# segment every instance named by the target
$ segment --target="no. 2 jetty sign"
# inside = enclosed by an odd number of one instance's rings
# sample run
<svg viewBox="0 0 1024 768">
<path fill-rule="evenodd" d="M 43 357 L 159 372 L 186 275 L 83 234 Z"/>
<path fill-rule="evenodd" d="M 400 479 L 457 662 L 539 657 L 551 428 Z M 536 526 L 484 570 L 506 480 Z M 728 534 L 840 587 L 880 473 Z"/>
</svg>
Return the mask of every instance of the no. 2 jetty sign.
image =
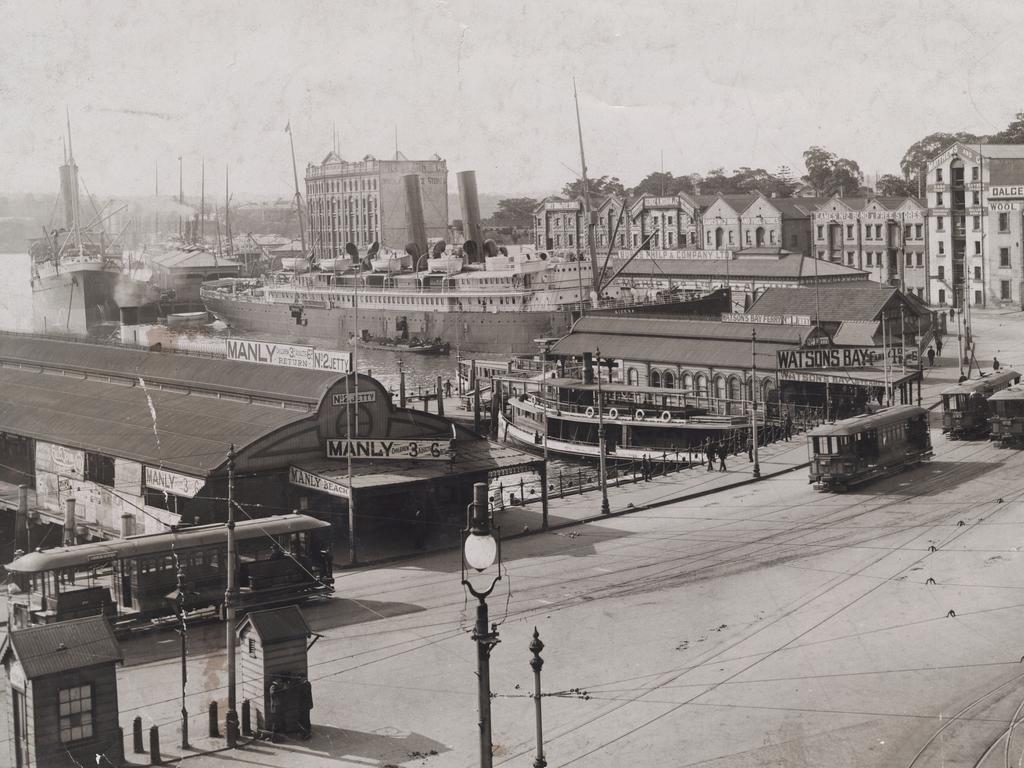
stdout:
<svg viewBox="0 0 1024 768">
<path fill-rule="evenodd" d="M 451 450 L 449 440 L 418 440 L 396 439 L 392 440 L 378 439 L 332 439 L 327 441 L 326 450 L 326 458 L 363 458 L 393 460 L 451 460 Z"/>
</svg>

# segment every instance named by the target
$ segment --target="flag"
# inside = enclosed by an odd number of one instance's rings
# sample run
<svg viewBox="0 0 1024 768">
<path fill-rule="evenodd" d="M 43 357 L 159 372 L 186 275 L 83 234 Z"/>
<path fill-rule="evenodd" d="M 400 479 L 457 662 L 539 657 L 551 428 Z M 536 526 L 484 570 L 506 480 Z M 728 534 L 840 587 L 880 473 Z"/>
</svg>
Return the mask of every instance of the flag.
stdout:
<svg viewBox="0 0 1024 768">
<path fill-rule="evenodd" d="M 290 133 L 290 120 L 289 120 L 284 130 L 289 133 Z"/>
</svg>

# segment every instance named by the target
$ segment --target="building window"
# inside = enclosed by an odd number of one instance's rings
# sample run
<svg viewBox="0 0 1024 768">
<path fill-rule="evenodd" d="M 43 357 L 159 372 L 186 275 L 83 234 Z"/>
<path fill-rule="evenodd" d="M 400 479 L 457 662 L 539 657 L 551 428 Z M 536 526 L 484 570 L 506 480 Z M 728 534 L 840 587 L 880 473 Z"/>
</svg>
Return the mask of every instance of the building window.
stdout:
<svg viewBox="0 0 1024 768">
<path fill-rule="evenodd" d="M 817 225 L 817 239 L 820 240 L 824 239 L 824 225 Z M 710 235 L 709 237 L 709 243 L 710 241 Z"/>
<path fill-rule="evenodd" d="M 980 266 L 974 266 L 973 270 L 974 280 L 982 280 L 982 272 Z"/>
<path fill-rule="evenodd" d="M 920 240 L 923 236 L 923 224 L 915 224 L 915 233 L 914 238 Z"/>
<path fill-rule="evenodd" d="M 752 244 L 751 237 L 751 233 L 748 229 L 745 233 L 745 242 L 748 246 Z"/>
<path fill-rule="evenodd" d="M 981 231 L 981 217 L 975 214 L 972 218 L 972 226 L 974 231 Z"/>
<path fill-rule="evenodd" d="M 939 265 L 937 268 L 937 278 L 940 280 L 944 280 L 945 276 L 944 269 L 944 265 Z"/>
<path fill-rule="evenodd" d="M 769 243 L 771 244 L 775 244 L 776 242 L 776 233 L 774 229 L 769 231 Z"/>
<path fill-rule="evenodd" d="M 945 251 L 944 242 L 940 241 L 938 243 L 938 254 L 940 255 L 944 255 Z"/>
<path fill-rule="evenodd" d="M 791 248 L 797 248 L 799 245 L 799 238 L 797 234 L 792 234 L 790 240 L 790 244 Z"/>
<path fill-rule="evenodd" d="M 943 306 L 946 302 L 945 297 L 945 289 L 938 289 L 938 303 Z"/>
<path fill-rule="evenodd" d="M 674 388 L 675 382 L 674 376 L 672 372 L 666 371 L 663 377 L 663 387 L 668 389 Z"/>
<path fill-rule="evenodd" d="M 253 658 L 257 657 L 256 650 L 256 645 L 255 638 L 249 636 L 248 641 L 248 655 Z"/>
<path fill-rule="evenodd" d="M 571 246 L 575 245 L 574 240 L 574 235 L 570 233 L 570 234 L 567 235 L 567 243 L 570 247 Z"/>
<path fill-rule="evenodd" d="M 847 264 L 851 266 L 853 266 L 854 262 L 854 257 L 855 255 L 853 251 L 848 251 L 847 254 Z"/>
<path fill-rule="evenodd" d="M 943 168 L 937 168 L 935 172 L 935 177 L 936 183 L 943 183 Z"/>
<path fill-rule="evenodd" d="M 852 224 L 848 224 L 846 227 L 846 235 L 848 240 L 854 240 L 854 228 Z"/>
<path fill-rule="evenodd" d="M 670 216 L 667 217 L 667 222 L 668 226 L 673 226 L 674 224 L 674 217 L 670 215 Z"/>
<path fill-rule="evenodd" d="M 913 265 L 913 254 L 909 252 L 905 254 L 905 266 L 909 267 Z"/>
<path fill-rule="evenodd" d="M 875 225 L 875 240 L 882 240 L 882 226 L 882 224 Z"/>
<path fill-rule="evenodd" d="M 60 741 L 65 744 L 93 737 L 92 706 L 92 684 L 87 684 L 70 688 L 60 689 L 58 693 L 59 705 L 59 719 Z"/>
<path fill-rule="evenodd" d="M 974 243 L 974 255 L 981 255 L 982 252 L 981 247 L 981 241 L 977 239 Z"/>
<path fill-rule="evenodd" d="M 940 232 L 944 231 L 944 216 L 936 216 L 936 230 Z"/>
<path fill-rule="evenodd" d="M 1010 262 L 1009 247 L 1001 247 L 999 250 L 999 263 L 1000 267 L 1010 267 Z"/>
<path fill-rule="evenodd" d="M 649 385 L 652 387 L 661 387 L 661 377 L 660 372 L 656 370 L 652 370 L 650 374 L 650 380 Z"/>
<path fill-rule="evenodd" d="M 114 486 L 114 458 L 100 454 L 91 452 L 86 452 L 85 457 L 85 480 L 112 487 Z"/>
<path fill-rule="evenodd" d="M 1009 232 L 1009 217 L 1008 213 L 1000 213 L 998 220 L 999 232 L 1004 233 Z"/>
<path fill-rule="evenodd" d="M 972 205 L 976 206 L 980 205 L 980 191 L 972 191 Z"/>
<path fill-rule="evenodd" d="M 1004 300 L 1009 300 L 1012 298 L 1011 293 L 1011 282 L 1003 279 L 1000 283 L 1001 299 Z M 976 291 L 976 303 L 981 304 L 980 295 L 980 291 Z"/>
<path fill-rule="evenodd" d="M 942 192 L 936 192 L 936 206 L 941 208 L 944 204 L 944 196 Z"/>
<path fill-rule="evenodd" d="M 973 166 L 971 169 L 971 173 L 972 181 L 978 181 L 980 178 L 980 168 L 977 166 Z"/>
<path fill-rule="evenodd" d="M 912 224 L 905 224 L 904 227 L 904 233 L 903 235 L 905 241 L 912 238 Z"/>
<path fill-rule="evenodd" d="M 734 242 L 734 233 L 731 229 L 728 233 L 728 242 L 731 246 Z"/>
<path fill-rule="evenodd" d="M 683 390 L 690 391 L 693 389 L 693 377 L 691 373 L 685 372 L 682 376 L 681 382 L 681 386 Z"/>
<path fill-rule="evenodd" d="M 916 266 L 921 267 L 923 266 L 923 255 L 920 251 L 916 255 Z"/>
</svg>

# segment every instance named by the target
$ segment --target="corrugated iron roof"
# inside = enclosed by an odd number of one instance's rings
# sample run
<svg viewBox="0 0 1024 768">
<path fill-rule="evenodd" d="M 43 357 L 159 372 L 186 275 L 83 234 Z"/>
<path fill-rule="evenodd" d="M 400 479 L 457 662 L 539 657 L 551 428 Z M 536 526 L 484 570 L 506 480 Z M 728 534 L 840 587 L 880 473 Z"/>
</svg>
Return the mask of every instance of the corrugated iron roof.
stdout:
<svg viewBox="0 0 1024 768">
<path fill-rule="evenodd" d="M 222 465 L 232 442 L 240 449 L 277 428 L 308 415 L 279 407 L 164 391 L 151 387 L 131 387 L 99 381 L 12 368 L 0 368 L 0 430 L 67 446 L 90 450 L 204 477 Z M 151 411 L 157 415 L 155 428 Z"/>
<path fill-rule="evenodd" d="M 100 615 L 11 631 L 0 648 L 0 661 L 12 651 L 23 668 L 27 680 L 62 673 L 99 664 L 119 662 L 124 658 L 108 621 Z"/>
<path fill-rule="evenodd" d="M 766 258 L 761 255 L 747 258 L 740 256 L 734 260 L 719 259 L 657 259 L 635 258 L 622 273 L 623 277 L 636 276 L 653 276 L 663 279 L 667 276 L 686 278 L 731 279 L 739 281 L 751 279 L 812 279 L 815 274 L 814 260 L 796 253 L 787 253 L 774 258 Z M 868 280 L 868 273 L 836 263 L 819 260 L 818 277 L 847 276 L 851 281 Z M 612 258 L 613 271 L 623 266 L 627 260 Z"/>
<path fill-rule="evenodd" d="M 252 627 L 259 636 L 264 645 L 269 645 L 283 641 L 308 638 L 313 634 L 298 606 L 291 605 L 278 608 L 249 612 L 237 626 L 238 633 L 247 625 Z"/>
<path fill-rule="evenodd" d="M 725 322 L 718 320 L 695 320 L 683 318 L 651 318 L 638 316 L 590 315 L 582 318 L 573 325 L 572 333 L 593 333 L 616 334 L 632 337 L 663 337 L 671 339 L 716 339 L 739 340 L 751 343 L 751 330 L 756 329 L 758 341 L 800 344 L 812 330 L 811 326 L 782 325 L 761 323 Z"/>
<path fill-rule="evenodd" d="M 20 334 L 0 333 L 0 361 L 41 364 L 67 370 L 92 372 L 117 377 L 141 377 L 148 383 L 163 383 L 184 387 L 196 387 L 233 394 L 298 403 L 315 407 L 328 388 L 341 377 L 336 373 L 162 352 Z"/>
<path fill-rule="evenodd" d="M 874 336 L 880 331 L 880 321 L 845 321 L 840 324 L 838 329 L 833 335 L 833 343 L 840 346 L 875 346 Z"/>
<path fill-rule="evenodd" d="M 864 284 L 854 282 L 837 285 L 823 285 L 816 287 L 792 287 L 768 288 L 752 305 L 748 311 L 754 314 L 806 314 L 824 321 L 844 321 L 855 320 L 868 321 L 879 319 L 883 308 L 897 292 L 895 288 L 874 283 Z M 913 312 L 918 310 L 906 302 Z"/>
</svg>

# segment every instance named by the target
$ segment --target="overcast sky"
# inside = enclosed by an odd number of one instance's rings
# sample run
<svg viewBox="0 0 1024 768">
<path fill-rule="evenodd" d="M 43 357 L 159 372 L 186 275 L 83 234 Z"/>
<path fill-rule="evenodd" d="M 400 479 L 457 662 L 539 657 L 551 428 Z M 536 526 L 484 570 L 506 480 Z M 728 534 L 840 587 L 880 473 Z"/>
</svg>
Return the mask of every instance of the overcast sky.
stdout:
<svg viewBox="0 0 1024 768">
<path fill-rule="evenodd" d="M 231 165 L 232 187 L 241 195 L 289 194 L 293 184 L 285 123 L 292 123 L 300 169 L 328 152 L 335 122 L 345 159 L 393 154 L 396 125 L 400 149 L 412 159 L 436 153 L 447 159 L 450 172 L 475 168 L 482 192 L 541 194 L 558 189 L 579 167 L 571 78 L 577 78 L 588 164 L 592 175 L 619 175 L 628 186 L 661 165 L 676 173 L 749 165 L 773 170 L 783 163 L 802 173 L 801 151 L 815 143 L 858 161 L 866 173 L 895 171 L 907 145 L 935 130 L 999 131 L 1024 104 L 1021 55 L 1024 3 L 935 0 L 745 2 L 592 0 L 581 2 L 379 2 L 359 0 L 300 2 L 52 2 L 0 0 L 0 192 L 55 192 L 67 104 L 71 112 L 75 155 L 88 188 L 102 194 L 145 194 L 152 191 L 157 163 L 162 194 L 177 192 L 177 156 L 184 155 L 186 193 L 198 193 L 200 156 L 206 155 L 208 189 L 223 189 L 223 166 Z"/>
</svg>

